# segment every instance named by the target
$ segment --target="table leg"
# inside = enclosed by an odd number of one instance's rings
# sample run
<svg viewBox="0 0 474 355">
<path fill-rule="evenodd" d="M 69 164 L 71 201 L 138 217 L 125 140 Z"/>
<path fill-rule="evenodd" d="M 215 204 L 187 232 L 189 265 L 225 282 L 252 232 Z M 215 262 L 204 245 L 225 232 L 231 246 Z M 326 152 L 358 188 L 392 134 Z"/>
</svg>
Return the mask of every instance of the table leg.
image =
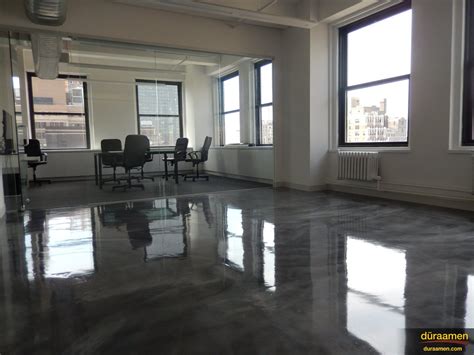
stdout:
<svg viewBox="0 0 474 355">
<path fill-rule="evenodd" d="M 103 185 L 102 170 L 102 156 L 101 153 L 98 157 L 98 162 L 99 178 L 99 187 L 101 190 Z"/>
<path fill-rule="evenodd" d="M 94 163 L 95 179 L 95 185 L 98 185 L 98 165 L 97 167 L 98 159 L 98 154 L 95 153 L 94 156 Z"/>
<path fill-rule="evenodd" d="M 178 161 L 175 160 L 174 165 L 174 173 L 175 183 L 178 184 L 179 184 L 178 169 Z"/>
<path fill-rule="evenodd" d="M 167 153 L 164 153 L 164 157 L 165 171 L 165 178 L 167 182 L 168 180 L 168 172 L 167 157 Z"/>
</svg>

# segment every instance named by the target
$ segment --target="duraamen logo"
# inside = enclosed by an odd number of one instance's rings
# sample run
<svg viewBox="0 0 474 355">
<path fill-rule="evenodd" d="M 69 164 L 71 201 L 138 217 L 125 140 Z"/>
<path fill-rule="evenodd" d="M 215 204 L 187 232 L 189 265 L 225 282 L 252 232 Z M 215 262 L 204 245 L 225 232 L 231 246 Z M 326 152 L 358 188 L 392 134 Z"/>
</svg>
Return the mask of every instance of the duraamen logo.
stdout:
<svg viewBox="0 0 474 355">
<path fill-rule="evenodd" d="M 469 342 L 469 335 L 466 333 L 460 334 L 462 333 L 449 333 L 447 332 L 439 333 L 428 331 L 426 331 L 420 334 L 420 340 L 424 343 L 443 343 L 452 344 L 467 345 Z"/>
</svg>

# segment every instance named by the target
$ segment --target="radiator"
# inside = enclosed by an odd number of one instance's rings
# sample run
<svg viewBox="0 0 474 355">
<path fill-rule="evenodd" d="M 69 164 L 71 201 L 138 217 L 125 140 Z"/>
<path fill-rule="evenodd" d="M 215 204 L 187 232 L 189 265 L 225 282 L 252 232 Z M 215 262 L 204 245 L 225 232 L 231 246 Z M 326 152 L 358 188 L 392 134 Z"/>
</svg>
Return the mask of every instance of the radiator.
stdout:
<svg viewBox="0 0 474 355">
<path fill-rule="evenodd" d="M 379 170 L 379 156 L 378 152 L 367 152 L 345 151 L 338 151 L 338 180 L 348 180 L 371 181 L 380 181 Z"/>
</svg>

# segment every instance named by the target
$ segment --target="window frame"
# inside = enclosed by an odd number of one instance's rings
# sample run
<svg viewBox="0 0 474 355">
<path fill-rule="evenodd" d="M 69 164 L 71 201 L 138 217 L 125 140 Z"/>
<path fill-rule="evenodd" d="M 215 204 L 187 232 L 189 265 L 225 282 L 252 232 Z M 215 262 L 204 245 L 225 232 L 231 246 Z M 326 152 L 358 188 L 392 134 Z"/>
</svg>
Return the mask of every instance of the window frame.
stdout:
<svg viewBox="0 0 474 355">
<path fill-rule="evenodd" d="M 338 73 L 339 77 L 338 84 L 338 147 L 408 147 L 410 139 L 410 111 L 411 73 L 398 76 L 385 78 L 349 86 L 347 85 L 348 51 L 347 52 L 348 45 L 347 41 L 349 33 L 383 20 L 400 13 L 411 9 L 411 0 L 404 0 L 400 3 L 390 7 L 339 28 L 338 39 L 339 48 L 338 49 L 339 60 L 338 67 Z M 346 142 L 346 122 L 347 100 L 347 93 L 352 90 L 361 89 L 401 81 L 408 80 L 408 103 L 407 126 L 407 142 Z"/>
<path fill-rule="evenodd" d="M 234 113 L 239 112 L 239 118 L 240 116 L 240 110 L 241 112 L 240 103 L 240 96 L 239 99 L 239 110 L 224 111 L 224 94 L 223 85 L 224 81 L 231 79 L 235 77 L 239 77 L 239 82 L 240 80 L 240 74 L 239 70 L 237 70 L 218 78 L 218 83 L 219 105 L 219 132 L 220 146 L 225 146 L 225 120 L 224 118 L 226 114 L 230 114 Z M 240 82 L 239 83 L 239 96 L 240 94 Z"/>
<path fill-rule="evenodd" d="M 462 117 L 461 142 L 462 146 L 474 146 L 474 136 L 472 133 L 474 102 L 473 96 L 474 92 L 474 87 L 473 83 L 470 79 L 470 75 L 474 75 L 474 45 L 470 45 L 470 40 L 474 39 L 474 6 L 471 1 L 465 1 L 465 36 L 463 45 L 464 45 L 463 71 L 462 78 L 463 82 L 462 103 Z"/>
<path fill-rule="evenodd" d="M 141 134 L 141 129 L 140 120 L 141 116 L 146 117 L 178 117 L 179 127 L 179 138 L 183 138 L 184 134 L 183 122 L 182 95 L 182 82 L 178 81 L 151 80 L 151 79 L 135 79 L 135 89 L 137 120 L 137 130 L 138 134 Z M 138 83 L 150 83 L 159 84 L 172 85 L 177 86 L 178 92 L 178 115 L 148 114 L 140 114 L 139 109 Z M 172 147 L 170 146 L 152 146 L 153 147 Z"/>
<path fill-rule="evenodd" d="M 272 106 L 272 112 L 273 110 L 273 87 L 272 90 L 272 102 L 263 104 L 261 102 L 261 68 L 266 65 L 273 64 L 273 61 L 269 59 L 259 61 L 254 64 L 255 76 L 255 109 L 256 143 L 257 146 L 273 146 L 273 144 L 265 144 L 261 143 L 262 141 L 261 116 L 261 108 L 265 107 Z M 273 69 L 272 74 L 273 76 Z"/>
<path fill-rule="evenodd" d="M 36 137 L 35 114 L 42 115 L 49 115 L 56 116 L 54 115 L 84 116 L 85 120 L 86 140 L 86 147 L 70 148 L 41 148 L 42 150 L 49 151 L 60 151 L 91 150 L 90 124 L 88 101 L 88 92 L 86 80 L 87 80 L 87 76 L 79 75 L 59 74 L 56 79 L 77 79 L 82 80 L 84 104 L 84 113 L 51 112 L 35 112 L 34 105 L 32 81 L 33 77 L 37 77 L 36 73 L 27 71 L 28 95 L 31 131 L 31 135 L 34 140 Z"/>
</svg>

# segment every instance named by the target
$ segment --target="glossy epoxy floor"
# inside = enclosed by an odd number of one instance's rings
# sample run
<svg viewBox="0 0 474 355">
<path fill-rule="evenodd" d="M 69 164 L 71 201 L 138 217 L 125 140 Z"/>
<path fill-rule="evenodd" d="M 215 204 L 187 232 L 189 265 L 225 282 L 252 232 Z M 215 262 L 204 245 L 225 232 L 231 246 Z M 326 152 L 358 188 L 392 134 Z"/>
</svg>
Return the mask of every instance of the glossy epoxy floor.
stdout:
<svg viewBox="0 0 474 355">
<path fill-rule="evenodd" d="M 403 329 L 421 327 L 474 327 L 474 217 L 467 213 L 333 193 L 309 193 L 262 188 L 256 189 L 107 205 L 98 207 L 31 211 L 17 219 L 11 216 L 0 228 L 1 265 L 0 353 L 51 354 L 101 353 L 182 354 L 366 354 L 381 352 L 391 354 L 411 353 L 414 342 Z"/>
</svg>

